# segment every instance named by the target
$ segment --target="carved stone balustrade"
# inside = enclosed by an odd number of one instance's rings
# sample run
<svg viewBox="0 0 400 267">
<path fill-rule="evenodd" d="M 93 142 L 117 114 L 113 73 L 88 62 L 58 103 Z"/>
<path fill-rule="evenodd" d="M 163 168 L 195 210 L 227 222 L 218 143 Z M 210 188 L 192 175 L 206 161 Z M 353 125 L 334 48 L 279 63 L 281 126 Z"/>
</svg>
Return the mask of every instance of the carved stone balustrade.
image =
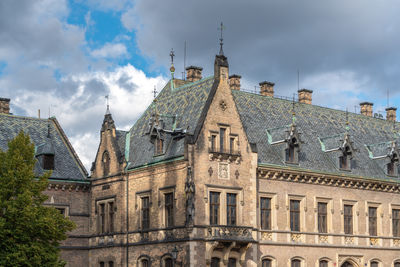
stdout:
<svg viewBox="0 0 400 267">
<path fill-rule="evenodd" d="M 206 239 L 217 240 L 238 241 L 245 241 L 249 242 L 254 241 L 253 237 L 252 236 L 252 228 L 250 227 L 238 226 L 211 226 L 207 228 Z"/>
</svg>

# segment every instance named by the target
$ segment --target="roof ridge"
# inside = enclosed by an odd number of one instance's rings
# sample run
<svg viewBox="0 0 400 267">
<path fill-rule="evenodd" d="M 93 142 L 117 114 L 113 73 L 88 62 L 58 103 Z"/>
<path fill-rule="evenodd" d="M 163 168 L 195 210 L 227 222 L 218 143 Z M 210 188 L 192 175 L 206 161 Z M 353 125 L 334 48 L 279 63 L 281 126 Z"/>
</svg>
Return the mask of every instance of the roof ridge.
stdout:
<svg viewBox="0 0 400 267">
<path fill-rule="evenodd" d="M 11 114 L 0 113 L 0 116 L 4 116 L 17 118 L 21 119 L 30 120 L 35 120 L 46 121 L 53 118 L 57 118 L 54 116 L 53 116 L 49 118 L 40 118 L 27 116 Z"/>
<path fill-rule="evenodd" d="M 245 94 L 254 95 L 253 96 L 267 99 L 285 102 L 290 102 L 288 103 L 292 104 L 293 100 L 284 99 L 277 97 L 266 96 L 255 93 L 237 90 L 233 90 L 235 95 L 241 93 Z M 304 103 L 296 102 L 296 104 L 306 105 L 326 110 L 332 110 L 338 112 L 346 113 L 346 110 L 342 110 L 324 106 L 313 104 L 308 104 Z M 391 121 L 389 121 L 382 118 L 378 118 L 374 117 L 366 116 L 362 114 L 356 113 L 349 111 L 347 111 L 348 115 L 358 116 L 369 119 L 376 119 L 376 120 L 385 122 L 390 123 L 394 123 Z M 400 124 L 400 122 L 396 121 L 395 124 Z"/>
</svg>

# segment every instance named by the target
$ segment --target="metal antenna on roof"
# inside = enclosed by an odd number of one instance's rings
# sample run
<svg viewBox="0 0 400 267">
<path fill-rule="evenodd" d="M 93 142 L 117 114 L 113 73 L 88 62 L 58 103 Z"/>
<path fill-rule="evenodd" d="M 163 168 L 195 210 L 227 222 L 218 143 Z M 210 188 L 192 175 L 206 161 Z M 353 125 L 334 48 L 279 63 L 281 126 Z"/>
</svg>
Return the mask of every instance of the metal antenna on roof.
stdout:
<svg viewBox="0 0 400 267">
<path fill-rule="evenodd" d="M 184 42 L 184 63 L 183 61 L 184 65 L 183 78 L 183 80 L 186 80 L 186 39 Z"/>
<path fill-rule="evenodd" d="M 223 31 L 225 28 L 223 24 L 223 22 L 221 22 L 220 27 L 217 29 L 220 30 L 220 48 L 219 55 L 224 55 L 223 50 Z"/>
<path fill-rule="evenodd" d="M 50 118 L 48 121 L 48 127 L 47 138 L 50 138 Z"/>
<path fill-rule="evenodd" d="M 293 94 L 292 107 L 292 124 L 295 125 L 295 119 L 296 121 L 295 114 L 296 116 L 295 109 L 295 94 Z"/>
<path fill-rule="evenodd" d="M 346 130 L 346 134 L 349 130 L 349 123 L 348 110 L 346 106 L 346 124 L 345 128 Z"/>
<path fill-rule="evenodd" d="M 156 101 L 156 97 L 158 92 L 157 93 L 156 86 L 155 84 L 154 87 L 154 88 L 152 92 L 153 93 L 154 101 Z"/>
<path fill-rule="evenodd" d="M 299 73 L 299 69 L 297 69 L 297 80 L 298 90 L 300 90 L 299 82 L 299 78 L 300 74 Z"/>
</svg>

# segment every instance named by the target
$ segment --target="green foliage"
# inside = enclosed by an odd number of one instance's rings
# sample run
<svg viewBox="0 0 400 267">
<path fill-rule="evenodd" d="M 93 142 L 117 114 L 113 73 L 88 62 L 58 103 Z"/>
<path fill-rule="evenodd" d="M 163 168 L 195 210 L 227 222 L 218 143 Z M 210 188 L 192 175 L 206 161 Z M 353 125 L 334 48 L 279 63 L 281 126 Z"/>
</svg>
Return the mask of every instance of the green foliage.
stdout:
<svg viewBox="0 0 400 267">
<path fill-rule="evenodd" d="M 34 146 L 30 141 L 29 136 L 21 132 L 16 138 L 9 143 L 7 151 L 0 151 L 0 266 L 63 266 L 66 264 L 59 259 L 59 243 L 67 237 L 66 232 L 72 230 L 75 226 L 73 222 L 66 218 L 55 208 L 43 206 L 44 201 L 48 198 L 43 192 L 47 188 L 50 171 L 41 177 L 35 177 L 34 168 L 36 161 L 34 154 Z"/>
</svg>

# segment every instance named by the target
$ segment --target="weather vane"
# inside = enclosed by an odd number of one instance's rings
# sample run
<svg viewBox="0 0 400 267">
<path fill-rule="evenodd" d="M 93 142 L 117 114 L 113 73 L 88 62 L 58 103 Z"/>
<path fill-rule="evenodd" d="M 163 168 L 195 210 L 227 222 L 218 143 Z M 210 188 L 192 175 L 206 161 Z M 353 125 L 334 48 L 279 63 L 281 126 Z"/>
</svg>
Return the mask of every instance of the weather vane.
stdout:
<svg viewBox="0 0 400 267">
<path fill-rule="evenodd" d="M 174 62 L 174 57 L 175 55 L 172 47 L 170 54 L 171 60 L 171 65 L 170 70 L 172 79 L 171 82 L 174 78 L 174 74 L 175 70 L 174 64 L 173 60 Z M 172 89 L 173 85 L 172 83 L 171 87 Z"/>
<path fill-rule="evenodd" d="M 220 30 L 220 50 L 219 54 L 222 55 L 224 55 L 223 50 L 223 31 L 225 28 L 225 27 L 221 21 L 220 27 L 217 29 Z"/>
<path fill-rule="evenodd" d="M 107 105 L 107 114 L 109 111 L 109 95 L 106 95 L 105 97 Z"/>
</svg>

